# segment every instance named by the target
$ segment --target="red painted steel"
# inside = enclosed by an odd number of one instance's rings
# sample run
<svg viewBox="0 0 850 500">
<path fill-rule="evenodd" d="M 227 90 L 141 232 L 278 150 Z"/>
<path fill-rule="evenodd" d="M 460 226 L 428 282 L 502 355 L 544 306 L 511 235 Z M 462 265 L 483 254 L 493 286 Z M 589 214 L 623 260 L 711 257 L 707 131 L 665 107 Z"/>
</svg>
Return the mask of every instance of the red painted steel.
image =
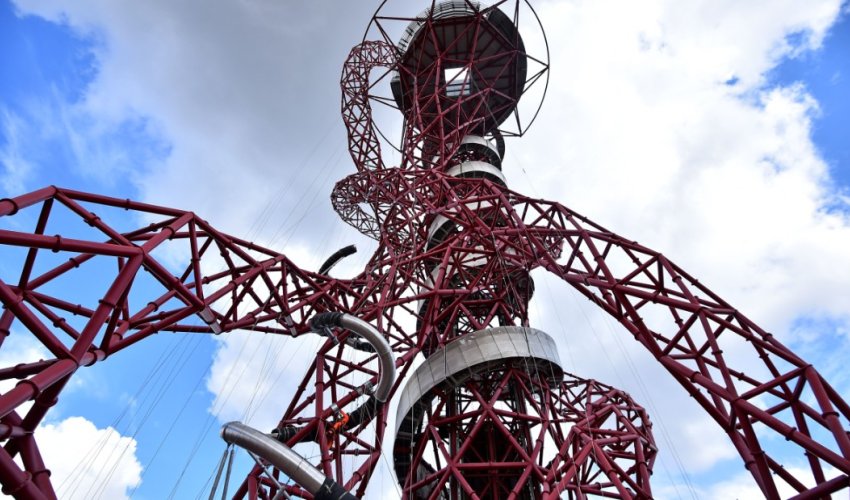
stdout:
<svg viewBox="0 0 850 500">
<path fill-rule="evenodd" d="M 617 320 L 683 387 L 725 431 L 766 498 L 779 498 L 778 484 L 787 483 L 802 498 L 821 498 L 847 487 L 850 470 L 850 407 L 817 370 L 658 252 L 610 232 L 558 203 L 530 198 L 509 189 L 495 176 L 448 175 L 458 161 L 493 161 L 492 156 L 462 145 L 466 136 L 484 136 L 498 143 L 509 132 L 497 129 L 528 87 L 544 80 L 546 58 L 528 53 L 503 19 L 515 25 L 524 2 L 502 2 L 479 11 L 474 3 L 456 0 L 460 14 L 445 15 L 438 7 L 419 17 L 374 16 L 373 25 L 384 39 L 366 41 L 354 48 L 344 66 L 342 111 L 357 172 L 338 183 L 332 194 L 333 206 L 346 222 L 378 241 L 378 249 L 358 277 L 342 280 L 301 269 L 280 253 L 220 232 L 191 212 L 53 187 L 0 201 L 0 216 L 20 218 L 33 214 L 34 230 L 0 230 L 0 245 L 22 254 L 18 275 L 0 280 L 0 340 L 28 331 L 52 354 L 50 359 L 0 368 L 0 380 L 19 379 L 18 386 L 0 396 L 0 480 L 4 493 L 20 498 L 56 497 L 32 434 L 78 367 L 91 365 L 157 332 L 219 333 L 241 329 L 292 336 L 308 332 L 308 320 L 317 312 L 343 310 L 372 323 L 387 337 L 396 354 L 400 386 L 417 356 L 428 356 L 462 335 L 500 325 L 528 326 L 528 304 L 534 289 L 528 272 L 539 267 L 557 275 Z M 431 418 L 411 444 L 409 474 L 403 485 L 407 498 L 581 498 L 587 495 L 627 498 L 651 498 L 649 480 L 655 449 L 646 412 L 625 393 L 602 384 L 573 377 L 558 383 L 540 379 L 505 361 L 480 379 L 467 381 L 431 401 Z M 363 405 L 362 383 L 378 379 L 375 355 L 356 350 L 343 340 L 327 339 L 281 418 L 281 428 L 293 428 L 287 444 L 317 450 L 316 466 L 361 497 L 382 454 L 389 407 L 381 405 L 344 425 L 333 424 Z M 373 121 L 372 102 L 393 103 L 394 99 L 378 95 L 378 83 L 398 74 L 396 104 L 405 113 L 400 165 L 389 168 L 381 159 L 381 134 Z M 236 497 L 272 498 L 278 486 L 256 468 L 240 485 Z M 390 22 L 419 23 L 402 51 L 382 27 Z M 100 295 L 94 298 L 56 295 L 54 291 L 83 277 Z M 445 80 L 445 68 L 467 67 L 466 87 Z M 520 61 L 543 61 L 543 69 L 518 78 Z M 809 474 L 798 474 L 787 456 L 805 457 Z M 445 403 L 454 397 L 471 404 L 469 413 Z M 112 221 L 145 220 L 138 228 L 116 227 Z M 295 485 L 286 485 L 289 496 L 310 497 Z M 429 456 L 424 448 L 448 443 L 452 446 Z M 63 234 L 46 234 L 55 217 Z M 488 450 L 487 456 L 466 453 L 475 447 Z M 110 211 L 130 212 L 111 219 Z"/>
<path fill-rule="evenodd" d="M 521 361 L 515 360 L 453 390 L 439 390 L 424 410 L 427 422 L 406 447 L 396 441 L 396 471 L 400 460 L 404 461 L 403 493 L 406 498 L 426 498 L 435 494 L 447 498 L 585 498 L 589 495 L 619 498 L 651 498 L 650 475 L 656 452 L 648 416 L 627 394 L 598 382 L 569 375 L 562 381 L 552 380 L 545 371 L 537 373 Z"/>
</svg>

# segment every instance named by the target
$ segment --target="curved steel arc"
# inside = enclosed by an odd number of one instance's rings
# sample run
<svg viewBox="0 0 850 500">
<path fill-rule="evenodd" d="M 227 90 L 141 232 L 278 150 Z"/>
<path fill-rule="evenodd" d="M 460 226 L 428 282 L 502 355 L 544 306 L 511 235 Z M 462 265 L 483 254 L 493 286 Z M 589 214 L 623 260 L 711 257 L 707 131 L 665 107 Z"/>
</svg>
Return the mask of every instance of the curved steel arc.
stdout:
<svg viewBox="0 0 850 500">
<path fill-rule="evenodd" d="M 500 24 L 514 39 L 501 38 L 472 1 L 446 19 L 425 19 L 404 54 L 390 42 L 364 42 L 351 52 L 342 73 L 342 112 L 357 173 L 336 184 L 331 203 L 344 220 L 379 243 L 361 275 L 346 281 L 300 269 L 282 254 L 220 232 L 191 212 L 51 187 L 14 198 L 0 199 L 0 218 L 33 214 L 34 231 L 0 230 L 0 244 L 18 259 L 20 274 L 0 283 L 0 344 L 22 325 L 50 352 L 50 359 L 0 368 L 0 380 L 21 379 L 17 386 L 0 395 L 0 480 L 4 492 L 18 498 L 56 498 L 33 433 L 74 372 L 158 332 L 223 333 L 239 329 L 293 336 L 309 331 L 308 319 L 327 310 L 352 314 L 371 325 L 391 350 L 399 377 L 385 383 L 387 347 L 377 353 L 329 335 L 282 415 L 279 438 L 289 446 L 317 446 L 316 470 L 361 498 L 382 454 L 389 405 L 364 405 L 365 387 L 380 382 L 380 395 L 391 400 L 418 356 L 429 358 L 470 333 L 502 327 L 529 327 L 528 306 L 535 287 L 529 271 L 540 267 L 558 276 L 616 319 L 683 387 L 725 431 L 766 498 L 779 499 L 779 483 L 789 485 L 800 498 L 821 498 L 850 485 L 850 405 L 812 366 L 660 253 L 624 238 L 555 203 L 512 192 L 486 137 L 500 138 L 493 116 L 520 102 L 503 76 L 525 55 L 515 28 Z M 421 425 L 393 453 L 408 458 L 404 498 L 582 498 L 590 494 L 621 498 L 651 498 L 648 478 L 655 450 L 646 412 L 626 394 L 602 384 L 577 378 L 557 384 L 514 359 L 492 364 L 451 386 L 434 387 L 412 404 L 422 411 Z M 387 168 L 381 157 L 380 138 L 372 120 L 370 70 L 380 67 L 400 71 L 399 94 L 412 105 L 405 112 L 401 167 Z M 312 497 L 303 487 L 280 485 L 279 469 L 269 478 L 257 466 L 235 493 L 238 498 Z M 65 297 L 51 292 L 60 282 L 103 280 L 96 297 Z M 122 229 L 108 224 L 110 210 L 128 210 L 149 225 Z M 786 462 L 777 441 L 807 457 L 805 475 Z M 466 67 L 474 80 L 450 86 L 444 70 Z M 64 234 L 48 235 L 56 220 Z M 471 161 L 477 168 L 457 167 Z"/>
<path fill-rule="evenodd" d="M 218 231 L 193 213 L 125 200 L 51 187 L 23 196 L 0 201 L 0 217 L 29 212 L 40 205 L 35 233 L 0 230 L 0 243 L 11 253 L 15 247 L 25 252 L 17 284 L 0 281 L 0 295 L 5 309 L 0 317 L 0 342 L 7 337 L 18 320 L 50 351 L 54 358 L 0 369 L 0 379 L 22 379 L 15 387 L 0 396 L 0 430 L 5 429 L 6 447 L 0 451 L 0 478 L 9 494 L 35 498 L 37 489 L 45 498 L 55 497 L 32 433 L 56 401 L 61 390 L 78 367 L 91 365 L 153 334 L 164 331 L 207 333 L 219 333 L 243 329 L 293 336 L 309 331 L 308 319 L 321 310 L 345 310 L 370 292 L 365 281 L 335 279 L 300 269 L 281 254 Z M 73 286 L 74 281 L 84 279 L 95 289 L 98 277 L 108 285 L 104 294 L 79 304 L 50 293 L 58 286 Z M 154 220 L 148 225 L 132 230 L 118 230 L 107 224 L 102 216 L 111 210 L 134 211 L 139 219 Z M 42 234 L 56 217 L 69 229 L 68 212 L 86 230 L 85 237 L 72 238 Z M 91 275 L 87 269 L 117 268 L 115 275 Z M 15 411 L 28 401 L 35 402 L 22 417 Z M 12 459 L 20 453 L 28 477 Z"/>
<path fill-rule="evenodd" d="M 539 265 L 559 276 L 620 322 L 665 368 L 725 431 L 761 490 L 770 498 L 779 498 L 777 478 L 797 490 L 803 499 L 848 487 L 850 474 L 850 406 L 815 368 L 660 253 L 611 232 L 556 203 L 520 198 L 515 193 L 517 210 L 529 224 L 520 226 L 531 247 L 539 250 Z M 807 458 L 813 482 L 793 475 L 778 456 L 773 456 L 765 449 L 771 442 L 770 433 L 798 447 Z M 555 251 L 543 240 L 556 235 L 562 239 L 563 251 Z M 826 477 L 830 467 L 834 469 L 833 477 Z"/>
<path fill-rule="evenodd" d="M 380 41 L 365 41 L 352 49 L 344 64 L 341 80 L 342 98 L 341 108 L 343 120 L 347 128 L 349 150 L 358 173 L 348 177 L 336 185 L 331 196 L 334 208 L 343 220 L 368 236 L 378 239 L 381 216 L 387 209 L 376 200 L 382 199 L 368 196 L 357 199 L 353 194 L 352 184 L 362 183 L 369 177 L 367 172 L 384 168 L 378 132 L 373 122 L 370 98 L 370 75 L 373 69 L 382 67 L 388 69 L 394 66 L 398 50 L 393 45 Z M 371 207 L 372 213 L 367 212 L 361 205 L 367 204 Z"/>
</svg>

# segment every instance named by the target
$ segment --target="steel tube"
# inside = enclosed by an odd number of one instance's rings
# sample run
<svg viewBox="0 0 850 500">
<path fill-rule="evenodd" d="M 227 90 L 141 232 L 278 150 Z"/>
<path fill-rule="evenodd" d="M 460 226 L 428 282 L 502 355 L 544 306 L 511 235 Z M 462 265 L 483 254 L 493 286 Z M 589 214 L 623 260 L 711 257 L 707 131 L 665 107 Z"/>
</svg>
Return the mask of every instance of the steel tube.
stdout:
<svg viewBox="0 0 850 500">
<path fill-rule="evenodd" d="M 226 442 L 237 445 L 264 459 L 314 496 L 315 500 L 356 500 L 354 496 L 335 481 L 321 472 L 295 451 L 270 436 L 239 422 L 231 422 L 222 427 L 221 436 Z M 256 485 L 251 485 L 249 480 L 249 494 L 256 491 Z"/>
<path fill-rule="evenodd" d="M 6 198 L 0 199 L 0 216 L 13 215 L 22 209 L 50 198 L 54 196 L 57 190 L 54 186 L 49 186 L 39 190 L 20 196 L 13 198 Z"/>
<path fill-rule="evenodd" d="M 0 241 L 5 245 L 47 249 L 51 250 L 84 253 L 92 252 L 102 255 L 121 257 L 131 257 L 141 254 L 141 250 L 136 247 L 130 247 L 123 245 L 111 243 L 103 243 L 67 238 L 34 234 L 5 230 L 0 230 Z"/>
<path fill-rule="evenodd" d="M 340 327 L 348 330 L 358 335 L 372 345 L 379 359 L 380 373 L 373 395 L 381 403 L 386 402 L 396 379 L 395 361 L 392 350 L 388 342 L 378 330 L 370 324 L 350 314 L 327 312 L 316 315 L 311 321 L 311 327 L 315 330 L 320 330 L 325 327 Z"/>
<path fill-rule="evenodd" d="M 0 418 L 4 417 L 13 411 L 23 403 L 38 396 L 43 391 L 72 373 L 78 368 L 78 363 L 73 360 L 67 359 L 63 359 L 58 361 L 43 371 L 26 380 L 23 380 L 0 397 Z"/>
<path fill-rule="evenodd" d="M 269 436 L 240 422 L 231 422 L 222 426 L 221 435 L 226 442 L 237 445 L 267 460 L 274 466 L 312 494 L 314 495 L 320 490 L 327 477 L 300 455 L 284 444 Z"/>
</svg>

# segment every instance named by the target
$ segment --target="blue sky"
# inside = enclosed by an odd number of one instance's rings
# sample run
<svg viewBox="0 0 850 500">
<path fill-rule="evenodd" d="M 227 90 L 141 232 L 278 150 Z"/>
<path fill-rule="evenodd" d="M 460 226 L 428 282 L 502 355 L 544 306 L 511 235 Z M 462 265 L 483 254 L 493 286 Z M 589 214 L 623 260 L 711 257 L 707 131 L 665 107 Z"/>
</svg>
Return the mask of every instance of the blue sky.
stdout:
<svg viewBox="0 0 850 500">
<path fill-rule="evenodd" d="M 11 4 L 0 2 L 0 56 L 5 69 L 0 75 L 0 111 L 5 123 L 0 143 L 7 151 L 11 150 L 27 165 L 19 180 L 12 183 L 17 192 L 2 192 L 2 196 L 12 196 L 50 184 L 125 197 L 138 197 L 130 176 L 102 176 L 86 167 L 84 161 L 118 158 L 127 170 L 146 168 L 146 163 L 169 153 L 160 140 L 145 132 L 142 121 L 127 121 L 90 145 L 75 144 L 77 134 L 85 134 L 94 127 L 85 116 L 76 116 L 74 110 L 98 71 L 95 53 L 101 44 L 95 36 L 81 36 L 64 26 L 33 16 L 19 17 Z M 203 386 L 216 345 L 209 337 L 156 336 L 137 348 L 121 353 L 84 373 L 77 387 L 69 389 L 48 419 L 54 423 L 71 416 L 83 416 L 100 428 L 113 427 L 126 436 L 133 436 L 140 444 L 135 455 L 144 468 L 142 485 L 133 492 L 133 498 L 166 498 L 173 490 L 192 450 L 201 437 L 201 446 L 176 497 L 194 496 L 202 487 L 224 447 L 217 435 L 218 423 L 207 417 L 213 396 Z M 71 480 L 58 486 L 61 495 L 95 496 L 108 476 L 108 469 L 92 485 Z M 114 460 L 127 449 L 109 444 L 102 453 Z M 83 449 L 82 458 L 92 457 L 88 447 Z M 4 175 L 9 175 L 9 164 L 4 162 Z"/>
<path fill-rule="evenodd" d="M 797 57 L 785 59 L 770 75 L 772 84 L 789 85 L 801 81 L 819 104 L 821 112 L 817 115 L 812 132 L 813 141 L 829 165 L 836 181 L 846 188 L 850 185 L 850 142 L 847 131 L 850 124 L 850 59 L 850 16 L 845 14 L 832 28 L 821 50 L 803 53 Z"/>
<path fill-rule="evenodd" d="M 590 27 L 605 16 L 586 3 L 548 2 L 542 8 L 555 52 L 593 46 L 583 57 L 554 55 L 553 89 L 539 123 L 527 139 L 510 143 L 507 170 L 513 186 L 547 198 L 557 198 L 623 233 L 670 251 L 754 315 L 780 331 L 814 363 L 839 376 L 834 353 L 846 350 L 848 309 L 840 245 L 846 238 L 848 203 L 838 201 L 850 191 L 850 14 L 828 23 L 822 45 L 814 49 L 800 23 L 822 26 L 806 16 L 753 27 L 754 37 L 787 42 L 792 49 L 778 56 L 737 31 L 721 32 L 754 48 L 713 68 L 711 47 L 718 39 L 692 40 L 643 11 L 635 22 L 655 53 L 642 55 L 650 68 L 634 69 L 623 53 L 617 33 L 597 30 L 606 39 L 581 39 L 580 20 Z M 0 197 L 14 196 L 49 184 L 190 208 L 231 232 L 274 242 L 309 266 L 338 247 L 357 239 L 333 215 L 326 200 L 332 183 L 352 170 L 344 155 L 345 139 L 338 114 L 338 74 L 347 50 L 358 41 L 369 16 L 367 9 L 346 6 L 350 27 L 328 15 L 328 5 L 302 7 L 303 25 L 266 26 L 261 12 L 240 25 L 233 14 L 210 9 L 202 23 L 181 26 L 192 14 L 166 5 L 123 16 L 119 9 L 19 5 L 0 0 Z M 223 389 L 212 380 L 239 353 L 262 346 L 205 337 L 161 335 L 81 373 L 79 383 L 66 392 L 49 420 L 55 424 L 71 416 L 83 416 L 101 430 L 109 426 L 138 442 L 135 456 L 145 472 L 134 498 L 166 498 L 179 481 L 178 498 L 197 495 L 223 450 L 209 409 Z M 728 187 L 716 198 L 709 197 L 714 185 L 738 184 L 741 193 L 755 193 L 751 209 L 779 213 L 775 192 L 793 188 L 795 181 L 771 176 L 714 177 L 771 157 L 779 173 L 794 170 L 781 162 L 787 157 L 804 164 L 817 203 L 809 218 L 795 226 L 823 255 L 802 244 L 785 251 L 783 229 L 750 238 L 753 226 L 737 228 L 717 205 L 740 193 Z M 742 471 L 737 458 L 720 449 L 692 462 L 685 457 L 687 477 L 699 491 L 723 491 L 714 487 Z M 716 157 L 712 135 L 736 119 L 753 116 L 752 141 L 773 149 Z M 764 240 L 766 249 L 743 242 L 741 269 L 758 269 L 764 282 L 741 280 L 735 266 L 719 269 L 730 258 L 727 248 L 745 239 Z M 668 47 L 706 55 L 704 63 L 674 67 L 681 80 L 669 81 Z M 671 461 L 655 474 L 663 482 L 680 484 L 670 495 L 688 498 L 684 475 Z M 776 270 L 801 267 L 808 257 L 834 267 L 835 272 L 812 270 L 812 283 Z M 539 322 L 549 325 L 562 295 L 540 295 Z M 663 409 L 678 406 L 658 396 L 659 420 L 677 439 L 691 430 L 675 427 Z M 725 73 L 744 89 L 736 97 L 714 85 Z M 620 385 L 616 368 L 600 368 L 602 381 Z M 309 49 L 297 43 L 269 43 L 290 36 L 323 46 Z M 765 133 L 783 127 L 779 142 L 801 141 L 790 150 Z M 33 223 L 23 215 L 14 221 L 0 220 L 3 229 Z M 615 76 L 608 81 L 592 74 L 601 67 Z M 716 106 L 702 103 L 694 89 L 703 90 Z M 704 159 L 706 165 L 687 170 L 690 158 Z M 588 344 L 579 342 L 563 348 L 583 353 Z M 147 15 L 162 22 L 148 30 L 143 27 Z M 647 361 L 625 346 L 638 368 Z M 280 393 L 270 413 L 288 402 Z M 842 376 L 839 385 L 848 395 L 850 380 Z M 829 301 L 814 290 L 834 290 Z M 239 408 L 226 408 L 221 418 L 239 413 Z M 168 359 L 167 369 L 153 370 L 161 359 Z M 789 287 L 812 299 L 787 295 Z M 170 380 L 161 393 L 155 380 Z M 667 111 L 687 107 L 683 117 Z M 840 213 L 824 223 L 822 213 Z M 678 126 L 676 137 L 661 135 Z M 3 280 L 11 269 L 0 263 Z M 690 454 L 685 443 L 678 455 Z"/>
</svg>

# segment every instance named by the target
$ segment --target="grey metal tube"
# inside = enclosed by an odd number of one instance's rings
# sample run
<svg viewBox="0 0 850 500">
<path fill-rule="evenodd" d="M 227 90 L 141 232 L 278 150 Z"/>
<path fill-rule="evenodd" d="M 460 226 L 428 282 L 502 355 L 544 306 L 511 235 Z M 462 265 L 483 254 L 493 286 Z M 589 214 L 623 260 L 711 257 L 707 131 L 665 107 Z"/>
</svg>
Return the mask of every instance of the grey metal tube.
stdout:
<svg viewBox="0 0 850 500">
<path fill-rule="evenodd" d="M 328 478 L 320 471 L 300 455 L 284 444 L 269 436 L 240 422 L 230 422 L 222 427 L 221 436 L 226 442 L 236 445 L 250 451 L 266 460 L 310 493 L 316 495 Z"/>
<path fill-rule="evenodd" d="M 221 458 L 217 471 L 214 482 L 212 486 L 208 500 L 215 500 L 215 494 L 218 487 L 219 482 L 225 466 L 228 452 L 232 449 L 230 446 L 227 446 L 224 451 Z"/>
<path fill-rule="evenodd" d="M 228 490 L 229 482 L 231 475 L 235 450 L 234 447 L 231 447 L 228 459 L 227 468 L 225 479 L 222 492 L 221 500 L 226 500 Z"/>
<path fill-rule="evenodd" d="M 346 313 L 322 313 L 315 316 L 311 321 L 312 328 L 319 329 L 328 326 L 336 326 L 344 328 L 360 336 L 372 345 L 379 358 L 380 370 L 379 379 L 373 394 L 380 403 L 386 402 L 396 378 L 395 362 L 392 350 L 388 342 L 375 327 L 357 317 Z"/>
</svg>

